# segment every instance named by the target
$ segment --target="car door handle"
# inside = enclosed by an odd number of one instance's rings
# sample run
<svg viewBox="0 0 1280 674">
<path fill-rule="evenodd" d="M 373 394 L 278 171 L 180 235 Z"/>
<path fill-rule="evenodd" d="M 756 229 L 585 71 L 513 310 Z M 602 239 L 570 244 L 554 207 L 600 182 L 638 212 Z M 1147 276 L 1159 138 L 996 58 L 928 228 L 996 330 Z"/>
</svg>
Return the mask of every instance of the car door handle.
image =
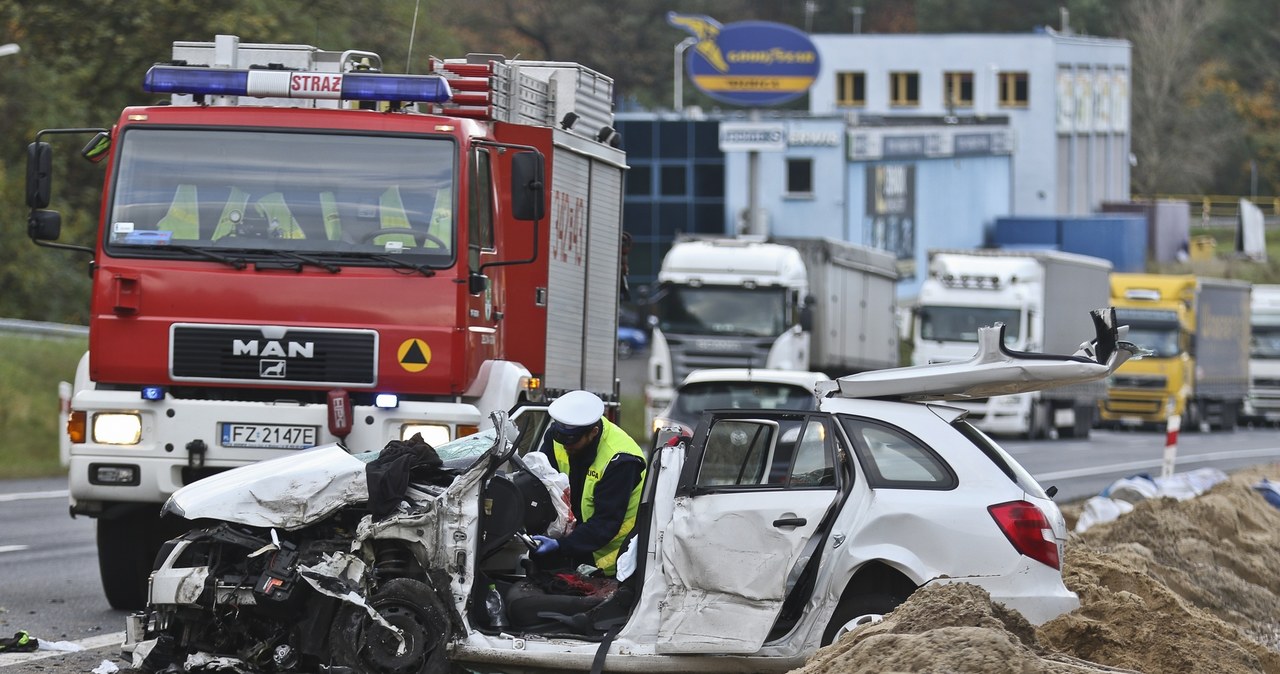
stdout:
<svg viewBox="0 0 1280 674">
<path fill-rule="evenodd" d="M 794 517 L 790 518 L 782 518 L 773 521 L 773 526 L 781 528 L 782 527 L 795 527 L 807 524 L 807 519 L 800 517 Z"/>
</svg>

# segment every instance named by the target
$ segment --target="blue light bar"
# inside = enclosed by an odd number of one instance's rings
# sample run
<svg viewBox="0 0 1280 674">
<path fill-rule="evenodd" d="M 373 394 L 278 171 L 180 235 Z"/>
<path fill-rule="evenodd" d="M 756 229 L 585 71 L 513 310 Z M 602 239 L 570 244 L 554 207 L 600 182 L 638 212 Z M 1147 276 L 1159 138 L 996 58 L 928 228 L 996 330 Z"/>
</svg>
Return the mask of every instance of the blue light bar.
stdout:
<svg viewBox="0 0 1280 674">
<path fill-rule="evenodd" d="M 375 406 L 379 408 L 389 409 L 398 407 L 398 396 L 394 394 L 386 394 L 384 393 L 375 395 Z"/>
<path fill-rule="evenodd" d="M 141 396 L 144 400 L 153 401 L 163 400 L 165 395 L 165 389 L 161 386 L 144 386 L 141 390 Z"/>
<path fill-rule="evenodd" d="M 451 87 L 444 78 L 433 75 L 395 75 L 360 73 L 351 73 L 343 76 L 342 85 L 342 100 L 363 100 L 444 103 L 451 99 Z"/>
<path fill-rule="evenodd" d="M 451 99 L 451 90 L 447 81 L 438 75 L 395 75 L 371 73 L 316 73 L 275 70 L 237 70 L 176 66 L 152 66 L 144 79 L 144 90 L 154 93 L 352 100 L 444 103 Z"/>
</svg>

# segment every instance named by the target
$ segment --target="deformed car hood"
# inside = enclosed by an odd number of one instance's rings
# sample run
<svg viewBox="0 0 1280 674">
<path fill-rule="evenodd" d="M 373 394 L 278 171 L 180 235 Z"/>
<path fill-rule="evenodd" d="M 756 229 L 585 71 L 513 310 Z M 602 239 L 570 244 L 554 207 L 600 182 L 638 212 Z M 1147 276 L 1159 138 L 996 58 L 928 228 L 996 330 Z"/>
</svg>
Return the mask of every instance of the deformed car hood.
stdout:
<svg viewBox="0 0 1280 674">
<path fill-rule="evenodd" d="M 192 520 L 209 518 L 251 526 L 289 530 L 300 528 L 350 504 L 369 500 L 365 463 L 336 444 L 330 444 L 212 475 L 176 490 L 162 510 Z"/>
<path fill-rule="evenodd" d="M 1128 359 L 1142 356 L 1142 349 L 1124 340 L 1128 327 L 1116 325 L 1114 308 L 1090 311 L 1098 337 L 1084 344 L 1073 355 L 1056 355 L 1011 351 L 1003 346 L 1003 324 L 979 329 L 977 354 L 965 361 L 878 370 L 840 377 L 834 384 L 819 384 L 819 394 L 838 390 L 837 396 L 847 398 L 890 398 L 918 401 L 961 400 L 1027 392 L 1096 380 L 1107 376 Z"/>
</svg>

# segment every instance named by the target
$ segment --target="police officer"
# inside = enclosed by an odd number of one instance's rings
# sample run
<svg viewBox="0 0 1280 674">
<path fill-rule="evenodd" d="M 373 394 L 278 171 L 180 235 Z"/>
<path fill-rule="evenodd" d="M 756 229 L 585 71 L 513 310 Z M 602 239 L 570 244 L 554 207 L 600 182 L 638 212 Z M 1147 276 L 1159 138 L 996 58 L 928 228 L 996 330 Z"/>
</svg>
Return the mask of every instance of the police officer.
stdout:
<svg viewBox="0 0 1280 674">
<path fill-rule="evenodd" d="M 634 528 L 646 467 L 645 457 L 637 443 L 620 428 L 603 417 L 605 406 L 602 400 L 591 392 L 579 390 L 568 393 L 551 403 L 548 409 L 552 422 L 540 450 L 549 456 L 550 462 L 569 477 L 571 505 L 577 524 L 571 533 L 559 539 L 542 536 L 533 536 L 538 545 L 535 555 L 546 556 L 558 553 L 575 563 L 588 563 L 600 569 L 608 576 L 616 575 L 616 561 L 623 543 Z"/>
</svg>

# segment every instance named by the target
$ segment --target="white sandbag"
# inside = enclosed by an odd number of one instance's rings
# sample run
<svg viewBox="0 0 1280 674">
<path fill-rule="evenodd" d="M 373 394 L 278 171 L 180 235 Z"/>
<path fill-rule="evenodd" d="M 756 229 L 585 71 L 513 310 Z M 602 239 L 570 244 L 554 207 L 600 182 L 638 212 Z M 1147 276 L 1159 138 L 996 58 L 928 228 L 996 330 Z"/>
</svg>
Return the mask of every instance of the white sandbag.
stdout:
<svg viewBox="0 0 1280 674">
<path fill-rule="evenodd" d="M 1086 502 L 1074 530 L 1077 534 L 1083 532 L 1094 525 L 1115 520 L 1121 515 L 1131 512 L 1134 507 L 1131 503 L 1123 500 L 1114 499 L 1104 496 L 1094 496 Z"/>
</svg>

